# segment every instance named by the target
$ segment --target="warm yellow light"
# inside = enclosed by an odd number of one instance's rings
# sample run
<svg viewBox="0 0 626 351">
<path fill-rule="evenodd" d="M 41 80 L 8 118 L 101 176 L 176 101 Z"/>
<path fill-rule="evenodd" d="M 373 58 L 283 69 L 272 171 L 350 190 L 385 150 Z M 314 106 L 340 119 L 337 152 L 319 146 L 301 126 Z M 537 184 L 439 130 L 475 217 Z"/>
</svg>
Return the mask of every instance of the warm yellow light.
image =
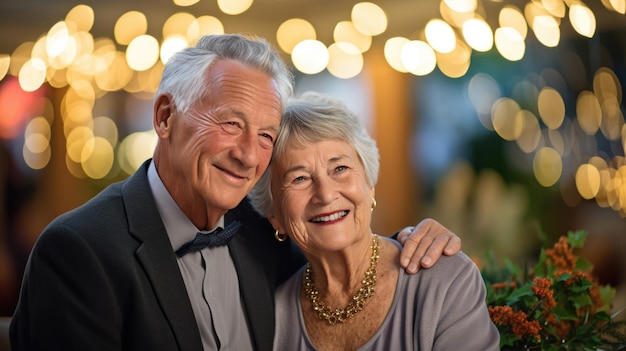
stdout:
<svg viewBox="0 0 626 351">
<path fill-rule="evenodd" d="M 91 83 L 85 79 L 76 79 L 70 83 L 72 90 L 79 98 L 90 101 L 95 101 L 96 97 L 94 89 Z"/>
<path fill-rule="evenodd" d="M 44 62 L 39 59 L 36 58 L 29 60 L 24 64 L 20 70 L 18 78 L 20 86 L 23 90 L 27 92 L 31 92 L 36 90 L 40 88 L 45 81 L 46 77 L 46 66 Z"/>
<path fill-rule="evenodd" d="M 104 53 L 98 57 L 96 66 L 97 67 L 97 72 L 94 77 L 96 83 L 99 88 L 105 91 L 114 91 L 121 90 L 130 80 L 132 78 L 133 72 L 128 63 L 124 53 L 117 51 L 110 51 Z M 158 47 L 153 53 L 155 62 L 158 60 Z"/>
<path fill-rule="evenodd" d="M 89 5 L 79 4 L 71 9 L 67 14 L 65 18 L 65 23 L 72 23 L 72 24 L 76 31 L 83 31 L 85 32 L 90 31 L 94 23 L 94 17 L 95 19 L 94 11 Z"/>
<path fill-rule="evenodd" d="M 160 54 L 160 58 L 163 63 L 167 63 L 172 56 L 179 51 L 189 46 L 186 37 L 181 35 L 172 35 L 164 40 L 161 46 Z"/>
<path fill-rule="evenodd" d="M 218 5 L 221 11 L 226 14 L 231 15 L 237 15 L 242 13 L 246 11 L 252 6 L 253 0 L 217 0 Z"/>
<path fill-rule="evenodd" d="M 24 132 L 25 140 L 25 146 L 30 151 L 34 153 L 39 153 L 43 152 L 49 146 L 49 142 L 51 137 L 51 127 L 49 121 L 45 117 L 39 116 L 32 119 L 27 125 Z M 28 139 L 29 137 L 33 137 L 32 139 Z"/>
<path fill-rule="evenodd" d="M 621 107 L 618 101 L 614 98 L 604 100 L 601 104 L 601 106 L 603 113 L 603 118 L 601 122 L 600 128 L 603 135 L 609 140 L 618 140 L 621 135 L 622 128 L 624 125 L 624 116 L 622 112 Z"/>
<path fill-rule="evenodd" d="M 174 4 L 178 6 L 184 7 L 191 6 L 199 2 L 199 0 L 173 0 Z"/>
<path fill-rule="evenodd" d="M 583 36 L 590 38 L 595 34 L 596 26 L 596 21 L 594 13 L 587 6 L 580 2 L 577 2 L 570 6 L 569 14 L 569 18 L 573 28 L 578 33 Z"/>
<path fill-rule="evenodd" d="M 126 50 L 126 60 L 130 68 L 137 71 L 141 71 L 146 70 L 153 66 L 157 61 L 159 57 L 159 43 L 155 38 L 149 35 L 141 35 L 131 41 Z"/>
<path fill-rule="evenodd" d="M 369 50 L 372 42 L 371 36 L 366 35 L 357 30 L 353 23 L 349 21 L 340 21 L 335 27 L 333 34 L 334 41 L 338 43 L 342 42 L 346 42 L 351 43 L 359 49 L 361 53 L 363 53 Z"/>
<path fill-rule="evenodd" d="M 563 164 L 560 156 L 556 150 L 548 147 L 543 147 L 537 151 L 533 160 L 533 170 L 535 177 L 540 184 L 545 187 L 549 187 L 557 183 L 557 182 L 561 176 Z"/>
<path fill-rule="evenodd" d="M 135 172 L 145 160 L 152 156 L 155 147 L 157 142 L 158 138 L 154 130 L 143 132 L 136 132 L 129 135 L 123 139 L 119 146 L 117 159 L 120 167 L 126 174 L 131 174 Z"/>
<path fill-rule="evenodd" d="M 531 112 L 527 110 L 521 110 L 516 113 L 520 115 L 523 123 L 523 127 L 520 135 L 515 139 L 516 143 L 520 149 L 524 152 L 528 154 L 534 152 L 541 141 L 542 137 L 541 128 L 538 121 L 537 117 Z"/>
<path fill-rule="evenodd" d="M 587 135 L 595 135 L 599 129 L 602 118 L 602 109 L 595 95 L 589 91 L 583 91 L 578 96 L 576 104 L 576 117 L 581 128 Z"/>
<path fill-rule="evenodd" d="M 67 67 L 73 64 L 77 58 L 78 54 L 78 44 L 76 39 L 74 35 L 69 35 L 66 39 L 62 49 L 56 56 L 50 57 L 48 58 L 50 66 L 56 69 L 62 69 Z"/>
<path fill-rule="evenodd" d="M 463 23 L 462 30 L 463 36 L 468 45 L 473 49 L 480 52 L 485 52 L 490 50 L 493 46 L 493 33 L 489 25 L 484 20 L 476 18 L 477 19 L 471 19 Z"/>
<path fill-rule="evenodd" d="M 523 14 L 517 7 L 510 5 L 505 5 L 501 10 L 499 14 L 499 27 L 510 27 L 516 30 L 522 38 L 523 41 L 526 38 L 528 30 L 527 24 Z"/>
<path fill-rule="evenodd" d="M 187 39 L 188 43 L 195 43 L 201 36 L 211 34 L 224 34 L 224 27 L 222 23 L 218 18 L 211 16 L 206 15 L 196 18 L 189 26 L 187 32 Z"/>
<path fill-rule="evenodd" d="M 8 71 L 10 66 L 11 58 L 9 55 L 5 54 L 0 54 L 0 81 L 3 80 L 6 75 Z"/>
<path fill-rule="evenodd" d="M 300 42 L 306 40 L 314 40 L 317 38 L 315 29 L 311 23 L 306 20 L 299 18 L 292 18 L 282 23 L 277 30 L 276 36 L 279 47 L 285 52 L 290 54 L 295 46 Z"/>
<path fill-rule="evenodd" d="M 361 71 L 363 67 L 363 57 L 359 49 L 354 44 L 343 42 L 341 43 L 334 43 L 328 48 L 329 56 L 329 61 L 327 67 L 328 71 L 334 76 L 344 79 L 348 79 L 357 76 Z"/>
<path fill-rule="evenodd" d="M 89 178 L 94 179 L 102 179 L 109 173 L 112 167 L 114 158 L 114 153 L 112 145 L 105 139 L 101 137 L 93 137 L 86 142 L 81 153 L 81 161 L 82 169 Z"/>
<path fill-rule="evenodd" d="M 111 118 L 104 116 L 95 117 L 91 122 L 90 126 L 94 132 L 94 136 L 101 137 L 107 140 L 109 144 L 115 147 L 118 143 L 118 129 L 116 123 Z"/>
<path fill-rule="evenodd" d="M 48 56 L 53 57 L 60 55 L 63 51 L 68 41 L 70 36 L 68 27 L 64 21 L 60 21 L 53 25 L 49 31 L 46 37 L 46 51 Z"/>
<path fill-rule="evenodd" d="M 451 26 L 442 20 L 438 19 L 432 19 L 426 24 L 425 31 L 426 40 L 433 49 L 441 53 L 450 53 L 455 49 L 456 41 L 456 36 Z"/>
<path fill-rule="evenodd" d="M 24 147 L 34 154 L 38 154 L 44 152 L 50 146 L 49 141 L 45 136 L 39 133 L 33 133 L 25 136 L 24 143 Z"/>
<path fill-rule="evenodd" d="M 436 52 L 437 64 L 441 72 L 445 75 L 451 78 L 458 78 L 464 76 L 467 72 L 469 70 L 471 58 L 471 48 L 459 39 L 456 43 L 454 50 L 449 53 L 440 53 Z"/>
<path fill-rule="evenodd" d="M 296 45 L 292 51 L 291 58 L 294 65 L 300 72 L 307 74 L 315 74 L 320 72 L 325 69 L 329 61 L 329 53 L 327 47 L 322 42 L 315 40 L 304 40 Z"/>
<path fill-rule="evenodd" d="M 559 18 L 563 18 L 565 15 L 566 9 L 565 2 L 562 0 L 541 0 L 541 4 L 542 4 L 544 9 L 550 13 L 551 15 Z"/>
<path fill-rule="evenodd" d="M 385 42 L 384 51 L 384 55 L 387 62 L 392 68 L 399 72 L 405 73 L 409 71 L 404 67 L 402 62 L 401 55 L 401 51 L 404 45 L 410 41 L 409 39 L 402 37 L 394 37 L 389 39 Z"/>
<path fill-rule="evenodd" d="M 82 127 L 77 127 L 71 130 L 67 136 L 66 143 L 66 149 L 67 155 L 73 162 L 80 163 L 81 161 L 81 154 L 83 149 L 85 145 L 93 136 L 93 130 L 86 126 L 80 126 Z"/>
<path fill-rule="evenodd" d="M 170 16 L 165 22 L 162 29 L 163 38 L 167 38 L 176 35 L 187 36 L 188 31 L 190 27 L 196 20 L 195 16 L 185 12 L 179 12 Z"/>
<path fill-rule="evenodd" d="M 387 17 L 383 9 L 374 3 L 368 2 L 362 2 L 354 5 L 351 14 L 351 20 L 357 30 L 361 33 L 367 36 L 374 36 L 382 34 L 387 28 Z"/>
<path fill-rule="evenodd" d="M 439 11 L 442 19 L 453 27 L 460 29 L 465 21 L 475 18 L 476 14 L 475 10 L 465 11 L 457 11 L 451 8 L 446 1 L 439 1 Z"/>
<path fill-rule="evenodd" d="M 539 92 L 537 105 L 540 117 L 546 126 L 551 130 L 558 129 L 564 121 L 565 113 L 565 105 L 562 97 L 558 91 L 550 87 L 545 87 Z"/>
<path fill-rule="evenodd" d="M 501 27 L 496 29 L 494 37 L 495 39 L 495 44 L 498 51 L 504 58 L 510 61 L 519 61 L 524 57 L 525 51 L 525 43 L 523 38 L 515 28 L 509 27 Z"/>
<path fill-rule="evenodd" d="M 559 45 L 560 39 L 560 33 L 559 24 L 554 17 L 547 15 L 539 15 L 534 17 L 532 28 L 537 38 L 541 43 L 547 47 L 555 47 Z"/>
<path fill-rule="evenodd" d="M 622 89 L 620 81 L 613 70 L 607 67 L 602 67 L 595 72 L 593 79 L 593 90 L 599 101 L 601 103 L 608 99 L 613 99 L 620 103 L 622 102 Z"/>
<path fill-rule="evenodd" d="M 51 149 L 49 145 L 41 152 L 37 153 L 34 153 L 29 150 L 25 144 L 22 149 L 22 155 L 23 159 L 27 166 L 31 168 L 36 170 L 45 168 L 48 164 L 51 158 Z"/>
<path fill-rule="evenodd" d="M 436 66 L 437 61 L 435 53 L 431 47 L 425 42 L 417 40 L 413 40 L 403 45 L 400 54 L 402 65 L 406 70 L 415 75 L 420 76 L 426 75 L 432 72 Z"/>
<path fill-rule="evenodd" d="M 602 2 L 605 6 L 607 8 L 610 10 L 614 11 L 621 14 L 626 14 L 626 0 L 603 0 Z"/>
<path fill-rule="evenodd" d="M 594 198 L 598 193 L 600 189 L 601 180 L 600 179 L 600 172 L 594 165 L 590 164 L 584 164 L 578 167 L 576 172 L 575 179 L 576 187 L 579 193 L 583 198 L 588 200 Z"/>
<path fill-rule="evenodd" d="M 523 131 L 523 115 L 517 114 L 520 110 L 520 106 L 515 100 L 508 98 L 500 98 L 493 105 L 491 113 L 491 118 L 494 129 L 499 136 L 504 139 L 510 141 L 517 139 Z"/>
<path fill-rule="evenodd" d="M 114 26 L 114 37 L 116 42 L 121 45 L 127 45 L 135 38 L 141 35 L 146 34 L 148 25 L 146 15 L 138 11 L 128 11 L 118 18 Z"/>
<path fill-rule="evenodd" d="M 475 0 L 443 0 L 449 8 L 456 12 L 461 12 L 459 13 L 475 11 L 477 7 L 477 1 Z"/>
</svg>

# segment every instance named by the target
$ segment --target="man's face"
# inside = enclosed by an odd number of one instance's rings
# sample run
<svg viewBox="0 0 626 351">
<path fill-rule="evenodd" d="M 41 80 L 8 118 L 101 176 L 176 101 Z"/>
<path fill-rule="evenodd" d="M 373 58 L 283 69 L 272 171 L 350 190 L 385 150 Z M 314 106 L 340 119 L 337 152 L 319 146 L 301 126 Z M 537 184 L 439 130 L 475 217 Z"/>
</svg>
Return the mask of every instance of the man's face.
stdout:
<svg viewBox="0 0 626 351">
<path fill-rule="evenodd" d="M 248 193 L 269 165 L 274 143 L 278 132 L 282 110 L 279 95 L 270 76 L 236 62 L 228 60 L 221 60 L 214 63 L 210 69 L 209 90 L 207 97 L 192 107 L 190 111 L 183 116 L 179 113 L 174 113 L 174 126 L 170 138 L 170 162 L 175 168 L 175 186 L 180 194 L 173 194 L 177 200 L 186 195 L 196 199 L 190 203 L 197 206 L 199 200 L 204 203 L 206 209 L 224 212 L 235 207 Z"/>
</svg>

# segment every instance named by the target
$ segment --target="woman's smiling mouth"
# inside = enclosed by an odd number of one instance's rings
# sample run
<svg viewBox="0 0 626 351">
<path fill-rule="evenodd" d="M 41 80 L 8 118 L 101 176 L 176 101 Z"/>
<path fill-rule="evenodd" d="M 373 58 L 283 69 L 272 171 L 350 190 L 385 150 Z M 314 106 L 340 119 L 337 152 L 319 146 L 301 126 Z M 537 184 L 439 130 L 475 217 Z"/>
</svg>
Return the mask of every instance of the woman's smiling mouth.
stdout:
<svg viewBox="0 0 626 351">
<path fill-rule="evenodd" d="M 335 221 L 344 217 L 348 214 L 348 210 L 343 210 L 345 211 L 341 211 L 328 215 L 321 216 L 313 218 L 310 221 L 314 223 L 326 223 Z"/>
</svg>

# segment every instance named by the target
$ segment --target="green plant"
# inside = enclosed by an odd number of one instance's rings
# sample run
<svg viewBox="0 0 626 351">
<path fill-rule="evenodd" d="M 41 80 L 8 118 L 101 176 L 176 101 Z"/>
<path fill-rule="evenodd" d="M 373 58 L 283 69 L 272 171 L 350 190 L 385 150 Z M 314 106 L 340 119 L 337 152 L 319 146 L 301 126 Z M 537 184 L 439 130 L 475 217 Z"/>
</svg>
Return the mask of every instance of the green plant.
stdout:
<svg viewBox="0 0 626 351">
<path fill-rule="evenodd" d="M 577 231 L 561 237 L 550 249 L 542 248 L 538 261 L 532 269 L 522 268 L 506 259 L 504 268 L 495 267 L 493 254 L 488 255 L 488 263 L 481 271 L 487 287 L 487 302 L 491 318 L 501 334 L 501 349 L 506 350 L 626 350 L 626 320 L 617 320 L 608 313 L 616 290 L 609 285 L 601 286 L 591 273 L 592 266 L 584 259 L 575 255 L 573 250 L 583 246 L 587 232 Z"/>
</svg>

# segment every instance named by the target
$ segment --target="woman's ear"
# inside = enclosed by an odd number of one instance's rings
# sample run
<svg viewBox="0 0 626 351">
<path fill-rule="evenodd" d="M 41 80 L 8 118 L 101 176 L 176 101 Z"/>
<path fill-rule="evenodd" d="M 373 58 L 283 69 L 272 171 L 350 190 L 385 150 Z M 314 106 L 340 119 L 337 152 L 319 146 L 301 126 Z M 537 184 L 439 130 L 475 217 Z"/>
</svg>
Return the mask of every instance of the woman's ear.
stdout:
<svg viewBox="0 0 626 351">
<path fill-rule="evenodd" d="M 270 214 L 268 218 L 269 221 L 274 229 L 278 231 L 280 234 L 284 234 L 286 233 L 285 229 L 277 218 L 274 214 Z"/>
<path fill-rule="evenodd" d="M 161 138 L 168 138 L 171 128 L 171 122 L 170 118 L 174 112 L 174 107 L 171 95 L 167 94 L 162 94 L 155 100 L 154 109 L 154 115 L 153 122 L 154 128 L 157 134 Z"/>
</svg>

